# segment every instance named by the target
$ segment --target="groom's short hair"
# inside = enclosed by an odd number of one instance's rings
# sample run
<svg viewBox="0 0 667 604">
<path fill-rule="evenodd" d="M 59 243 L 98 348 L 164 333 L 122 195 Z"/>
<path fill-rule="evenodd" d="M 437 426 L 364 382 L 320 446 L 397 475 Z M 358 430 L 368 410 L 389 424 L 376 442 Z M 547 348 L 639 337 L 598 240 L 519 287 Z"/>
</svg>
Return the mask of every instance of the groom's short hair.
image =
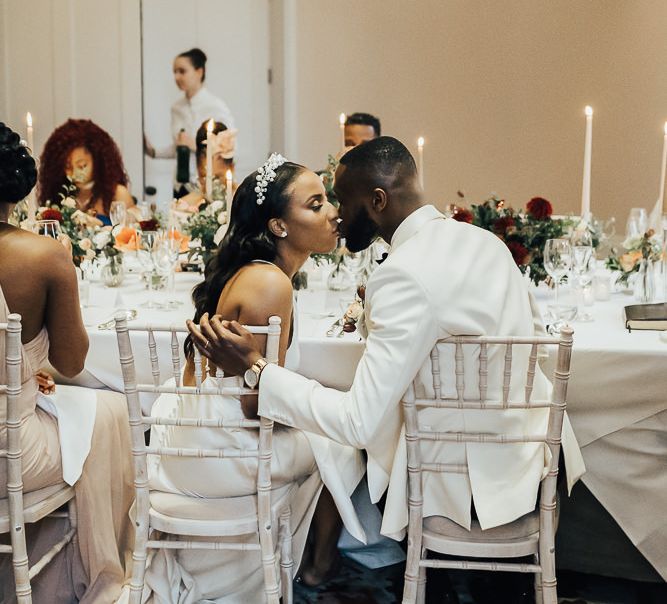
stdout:
<svg viewBox="0 0 667 604">
<path fill-rule="evenodd" d="M 385 186 L 390 186 L 397 180 L 415 177 L 417 173 L 415 161 L 409 150 L 398 139 L 388 136 L 382 136 L 363 143 L 346 152 L 340 159 L 340 164 L 363 177 L 376 183 L 381 183 Z"/>
</svg>

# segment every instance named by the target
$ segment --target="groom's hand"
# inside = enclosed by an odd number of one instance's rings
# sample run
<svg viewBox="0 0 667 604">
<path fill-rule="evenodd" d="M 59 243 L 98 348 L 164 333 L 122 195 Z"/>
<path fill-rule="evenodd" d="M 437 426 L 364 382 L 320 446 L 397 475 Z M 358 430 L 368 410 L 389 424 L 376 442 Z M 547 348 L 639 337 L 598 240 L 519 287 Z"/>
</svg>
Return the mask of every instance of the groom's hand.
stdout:
<svg viewBox="0 0 667 604">
<path fill-rule="evenodd" d="M 215 315 L 209 319 L 208 312 L 201 317 L 199 328 L 191 321 L 187 321 L 187 326 L 192 336 L 193 342 L 202 355 L 209 359 L 214 365 L 221 367 L 226 375 L 242 375 L 258 359 L 263 357 L 252 334 L 236 321 L 221 320 L 219 316 Z"/>
</svg>

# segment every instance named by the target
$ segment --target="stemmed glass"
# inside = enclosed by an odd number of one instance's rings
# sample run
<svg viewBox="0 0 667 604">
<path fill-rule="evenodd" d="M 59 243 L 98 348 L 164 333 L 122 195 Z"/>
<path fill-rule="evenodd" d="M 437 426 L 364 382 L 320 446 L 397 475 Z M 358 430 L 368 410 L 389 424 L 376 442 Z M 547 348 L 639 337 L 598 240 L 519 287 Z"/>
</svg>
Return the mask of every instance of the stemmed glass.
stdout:
<svg viewBox="0 0 667 604">
<path fill-rule="evenodd" d="M 158 309 L 164 307 L 160 304 L 153 301 L 153 285 L 154 281 L 153 272 L 156 267 L 154 260 L 155 256 L 154 252 L 158 238 L 158 233 L 155 231 L 144 231 L 136 230 L 137 238 L 137 257 L 144 271 L 147 275 L 149 295 L 148 299 L 141 304 L 140 307 L 151 309 Z"/>
<path fill-rule="evenodd" d="M 184 303 L 177 299 L 175 293 L 175 271 L 179 258 L 182 239 L 176 226 L 171 226 L 164 234 L 164 242 L 168 255 L 170 263 L 170 277 L 169 298 L 166 304 L 171 308 L 177 308 Z"/>
<path fill-rule="evenodd" d="M 124 225 L 126 220 L 127 212 L 125 202 L 121 201 L 112 201 L 110 208 L 109 217 L 111 221 L 112 225 Z"/>
<path fill-rule="evenodd" d="M 588 230 L 584 231 L 575 231 L 571 239 L 572 251 L 572 262 L 576 288 L 577 292 L 577 319 L 585 322 L 593 320 L 593 317 L 583 309 L 585 302 L 585 288 L 590 285 L 592 278 L 590 267 L 590 263 L 593 257 L 592 239 Z"/>
<path fill-rule="evenodd" d="M 559 301 L 559 287 L 561 279 L 570 271 L 572 264 L 572 247 L 570 243 L 567 239 L 550 239 L 546 241 L 544 252 L 544 268 L 554 281 L 555 291 L 555 300 L 553 308 L 553 313 L 555 317 L 555 323 L 550 326 L 550 333 L 558 333 L 563 323 L 562 319 L 564 312 L 568 312 L 568 308 L 561 308 Z"/>
<path fill-rule="evenodd" d="M 648 224 L 648 218 L 646 209 L 642 208 L 632 208 L 628 217 L 626 225 L 626 238 L 633 238 L 642 237 L 647 230 Z"/>
<path fill-rule="evenodd" d="M 34 232 L 38 234 L 48 236 L 53 238 L 59 240 L 62 234 L 62 233 L 59 221 L 55 220 L 37 220 L 33 228 Z"/>
</svg>

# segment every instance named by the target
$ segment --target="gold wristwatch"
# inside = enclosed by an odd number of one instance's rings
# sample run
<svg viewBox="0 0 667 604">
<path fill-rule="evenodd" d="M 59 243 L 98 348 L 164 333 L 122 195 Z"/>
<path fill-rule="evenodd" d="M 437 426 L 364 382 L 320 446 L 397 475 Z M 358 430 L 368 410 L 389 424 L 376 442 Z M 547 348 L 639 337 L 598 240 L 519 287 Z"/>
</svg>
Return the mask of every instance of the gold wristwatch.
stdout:
<svg viewBox="0 0 667 604">
<path fill-rule="evenodd" d="M 261 373 L 268 363 L 266 359 L 260 357 L 244 374 L 244 380 L 246 384 L 249 388 L 256 388 L 258 384 Z"/>
</svg>

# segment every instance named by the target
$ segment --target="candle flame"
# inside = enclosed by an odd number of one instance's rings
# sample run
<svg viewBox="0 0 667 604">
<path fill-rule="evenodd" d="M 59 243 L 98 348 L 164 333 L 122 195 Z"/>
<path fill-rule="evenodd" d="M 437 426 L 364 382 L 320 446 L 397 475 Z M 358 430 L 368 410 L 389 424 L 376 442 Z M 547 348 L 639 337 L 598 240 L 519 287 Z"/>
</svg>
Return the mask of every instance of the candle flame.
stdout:
<svg viewBox="0 0 667 604">
<path fill-rule="evenodd" d="M 206 129 L 208 133 L 212 133 L 213 132 L 215 123 L 213 119 L 212 118 L 207 122 Z"/>
<path fill-rule="evenodd" d="M 341 113 L 339 117 L 339 122 L 340 126 L 344 126 L 347 118 L 345 113 Z"/>
<path fill-rule="evenodd" d="M 592 107 L 587 105 L 585 108 L 585 112 L 586 116 L 592 116 L 593 114 L 593 109 Z"/>
<path fill-rule="evenodd" d="M 420 136 L 417 141 L 418 148 L 420 148 L 420 149 L 424 147 L 424 137 Z"/>
<path fill-rule="evenodd" d="M 667 134 L 667 122 L 665 122 L 664 126 L 664 130 L 666 136 Z"/>
<path fill-rule="evenodd" d="M 32 117 L 30 112 L 27 112 L 26 117 L 26 123 L 27 127 L 32 127 L 33 125 Z"/>
<path fill-rule="evenodd" d="M 231 181 L 233 177 L 232 172 L 229 168 L 226 172 L 226 180 Z"/>
</svg>

